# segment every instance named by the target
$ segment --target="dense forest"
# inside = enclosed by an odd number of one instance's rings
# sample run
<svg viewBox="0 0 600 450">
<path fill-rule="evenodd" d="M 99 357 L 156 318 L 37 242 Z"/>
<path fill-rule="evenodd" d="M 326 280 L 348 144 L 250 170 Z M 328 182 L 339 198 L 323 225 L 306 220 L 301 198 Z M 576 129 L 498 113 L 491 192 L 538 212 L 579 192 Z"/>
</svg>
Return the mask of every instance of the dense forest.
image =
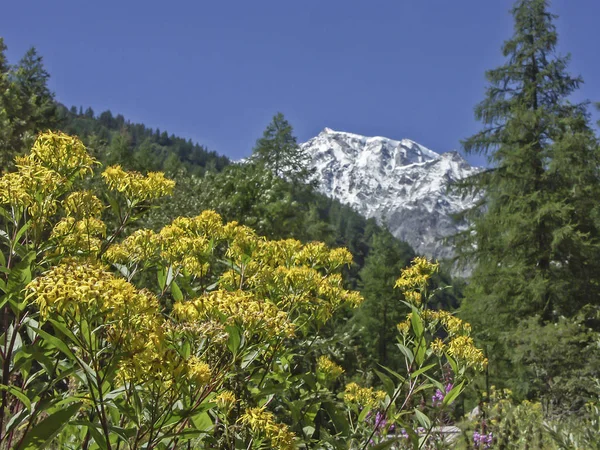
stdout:
<svg viewBox="0 0 600 450">
<path fill-rule="evenodd" d="M 465 192 L 480 191 L 481 203 L 465 213 L 472 227 L 454 238 L 459 262 L 473 269 L 468 279 L 452 279 L 445 269 L 452 262 L 429 261 L 374 221 L 317 192 L 316 181 L 288 120 L 277 112 L 244 162 L 234 162 L 198 144 L 127 120 L 122 115 L 60 104 L 48 87 L 49 74 L 35 48 L 11 65 L 0 43 L 0 449 L 327 448 L 600 449 L 600 215 L 600 145 L 589 114 L 589 103 L 572 103 L 571 97 L 583 80 L 568 73 L 568 58 L 558 55 L 555 19 L 546 0 L 518 0 L 513 7 L 514 35 L 503 44 L 504 65 L 488 71 L 486 97 L 474 108 L 482 130 L 462 142 L 466 152 L 487 155 L 490 167 L 454 187 Z"/>
</svg>

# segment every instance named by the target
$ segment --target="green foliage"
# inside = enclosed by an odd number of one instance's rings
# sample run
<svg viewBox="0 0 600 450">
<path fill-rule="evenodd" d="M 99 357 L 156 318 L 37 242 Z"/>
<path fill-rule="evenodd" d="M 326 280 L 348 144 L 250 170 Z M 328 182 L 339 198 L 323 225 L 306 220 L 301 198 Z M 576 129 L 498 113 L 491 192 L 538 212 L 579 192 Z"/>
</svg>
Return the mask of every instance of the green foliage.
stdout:
<svg viewBox="0 0 600 450">
<path fill-rule="evenodd" d="M 310 174 L 308 167 L 308 156 L 301 150 L 293 133 L 293 128 L 285 118 L 282 113 L 277 113 L 265 130 L 262 137 L 257 142 L 253 152 L 252 159 L 270 169 L 277 176 L 304 183 L 308 181 Z"/>
<path fill-rule="evenodd" d="M 556 322 L 560 316 L 573 317 L 587 304 L 598 304 L 600 297 L 599 283 L 600 261 L 598 257 L 600 234 L 596 199 L 600 193 L 600 154 L 598 144 L 589 123 L 585 104 L 571 104 L 568 99 L 582 81 L 566 73 L 568 59 L 556 55 L 557 35 L 546 0 L 518 0 L 512 11 L 515 22 L 514 35 L 502 46 L 506 64 L 487 72 L 489 85 L 485 99 L 475 108 L 476 115 L 485 128 L 465 141 L 466 152 L 487 154 L 492 167 L 467 182 L 465 188 L 482 190 L 485 203 L 471 213 L 473 227 L 463 234 L 461 248 L 462 256 L 475 265 L 463 306 L 463 315 L 473 324 L 491 355 L 490 377 L 497 382 L 510 380 L 511 385 L 524 386 L 527 377 L 519 359 L 522 352 L 506 346 L 519 321 L 538 315 L 542 324 Z"/>
<path fill-rule="evenodd" d="M 47 86 L 49 75 L 44 68 L 42 59 L 34 48 L 29 49 L 19 63 L 13 67 L 9 66 L 4 54 L 6 47 L 2 38 L 0 39 L 0 167 L 4 169 L 12 166 L 14 156 L 19 154 L 32 145 L 36 135 L 41 130 L 56 127 L 59 121 L 54 100 L 54 95 Z"/>
<path fill-rule="evenodd" d="M 600 364 L 600 334 L 589 328 L 584 317 L 569 319 L 562 317 L 553 323 L 541 324 L 537 316 L 522 321 L 512 336 L 508 338 L 508 345 L 515 349 L 512 358 L 519 366 L 524 368 L 524 377 L 527 381 L 527 386 L 522 386 L 520 394 L 528 393 L 542 399 L 545 414 L 554 415 L 582 409 L 587 400 L 594 397 L 595 387 L 592 381 L 597 375 Z"/>
<path fill-rule="evenodd" d="M 541 449 L 554 449 L 553 440 L 546 431 L 541 403 L 525 401 L 519 403 L 515 402 L 509 389 L 497 390 L 492 386 L 489 397 L 480 403 L 476 411 L 471 414 L 471 419 L 462 425 L 466 432 L 464 436 L 466 448 L 482 449 L 493 448 L 524 450 L 532 448 Z"/>
<path fill-rule="evenodd" d="M 373 236 L 373 243 L 362 270 L 359 275 L 362 281 L 361 292 L 366 299 L 355 313 L 351 323 L 356 323 L 360 328 L 358 340 L 364 347 L 364 354 L 370 356 L 379 364 L 398 370 L 403 359 L 397 354 L 395 338 L 397 334 L 396 325 L 405 318 L 409 310 L 403 302 L 404 298 L 401 292 L 394 288 L 398 273 L 414 256 L 412 249 L 407 245 L 397 240 L 386 231 Z"/>
<path fill-rule="evenodd" d="M 559 450 L 596 450 L 600 449 L 600 407 L 598 403 L 598 399 L 596 396 L 596 401 L 586 404 L 585 410 L 574 416 L 570 416 L 560 421 L 556 421 L 547 427 L 550 436 Z M 597 381 L 596 383 L 596 389 L 598 389 Z"/>
<path fill-rule="evenodd" d="M 261 164 L 248 163 L 232 165 L 221 173 L 210 173 L 202 179 L 202 183 L 197 192 L 200 202 L 204 207 L 216 210 L 228 220 L 235 220 L 253 228 L 261 234 L 273 238 L 294 237 L 302 237 L 304 226 L 304 213 L 308 214 L 308 206 L 300 200 L 300 196 L 295 187 Z M 303 185 L 301 189 L 309 189 Z"/>
</svg>

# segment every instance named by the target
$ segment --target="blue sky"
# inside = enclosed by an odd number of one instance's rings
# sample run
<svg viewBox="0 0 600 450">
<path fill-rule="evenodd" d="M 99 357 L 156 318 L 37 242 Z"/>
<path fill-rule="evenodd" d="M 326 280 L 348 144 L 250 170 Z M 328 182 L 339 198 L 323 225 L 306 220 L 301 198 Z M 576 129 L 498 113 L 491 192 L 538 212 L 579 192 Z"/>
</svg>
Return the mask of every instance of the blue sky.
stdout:
<svg viewBox="0 0 600 450">
<path fill-rule="evenodd" d="M 508 12 L 512 2 L 507 0 L 287 0 L 157 1 L 5 0 L 0 18 L 0 33 L 8 46 L 8 58 L 14 64 L 30 46 L 37 46 L 52 77 L 50 84 L 59 101 L 67 105 L 90 106 L 98 113 L 108 109 L 127 118 L 191 139 L 232 158 L 246 157 L 272 116 L 281 110 L 294 127 L 300 142 L 315 135 L 325 127 L 368 135 L 381 135 L 397 139 L 410 138 L 438 152 L 460 149 L 460 140 L 480 129 L 473 117 L 473 106 L 482 99 L 485 87 L 484 71 L 502 63 L 500 46 L 512 33 L 512 20 Z M 571 73 L 583 75 L 586 82 L 576 98 L 600 101 L 600 58 L 597 50 L 600 43 L 600 2 L 596 0 L 554 0 L 551 10 L 560 16 L 557 22 L 561 53 L 572 53 Z M 471 157 L 472 163 L 482 163 L 481 159 Z"/>
</svg>

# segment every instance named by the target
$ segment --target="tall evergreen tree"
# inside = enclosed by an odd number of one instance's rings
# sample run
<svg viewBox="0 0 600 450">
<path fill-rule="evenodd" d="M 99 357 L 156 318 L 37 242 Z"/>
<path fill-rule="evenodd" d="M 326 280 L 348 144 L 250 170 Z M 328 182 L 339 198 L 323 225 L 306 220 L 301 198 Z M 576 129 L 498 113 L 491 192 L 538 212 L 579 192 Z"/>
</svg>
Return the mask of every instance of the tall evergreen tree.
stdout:
<svg viewBox="0 0 600 450">
<path fill-rule="evenodd" d="M 465 316 L 477 326 L 481 336 L 488 339 L 491 345 L 514 330 L 517 321 L 537 315 L 541 324 L 550 323 L 562 316 L 571 317 L 587 304 L 600 304 L 599 233 L 596 200 L 600 194 L 599 174 L 600 158 L 597 142 L 590 126 L 585 104 L 572 104 L 568 99 L 583 81 L 566 73 L 568 57 L 556 56 L 557 34 L 547 0 L 518 0 L 512 10 L 515 22 L 514 35 L 502 46 L 507 63 L 486 73 L 489 85 L 485 98 L 476 108 L 476 117 L 485 125 L 483 130 L 463 142 L 467 153 L 487 154 L 491 168 L 470 181 L 470 186 L 484 191 L 484 206 L 473 211 L 473 228 L 464 234 L 461 248 L 462 256 L 474 264 L 474 270 L 463 307 Z"/>
<path fill-rule="evenodd" d="M 276 176 L 283 177 L 296 181 L 306 182 L 310 174 L 308 167 L 307 155 L 301 149 L 297 142 L 296 138 L 293 134 L 293 128 L 285 118 L 283 114 L 279 112 L 273 118 L 271 122 L 264 131 L 263 135 L 257 142 L 253 151 L 252 157 L 254 161 L 259 162 L 273 171 Z"/>
<path fill-rule="evenodd" d="M 409 245 L 396 239 L 387 230 L 374 234 L 372 246 L 360 274 L 362 287 L 361 291 L 365 300 L 355 314 L 354 321 L 362 327 L 362 341 L 367 351 L 379 364 L 390 367 L 396 370 L 400 368 L 401 355 L 397 351 L 397 324 L 404 320 L 409 310 L 402 302 L 404 298 L 401 292 L 393 287 L 402 269 L 409 265 L 410 261 L 415 255 Z"/>
<path fill-rule="evenodd" d="M 43 66 L 43 58 L 38 54 L 36 49 L 32 47 L 26 53 L 20 61 L 14 72 L 14 82 L 23 101 L 23 107 L 22 114 L 23 118 L 26 122 L 26 127 L 28 132 L 35 134 L 41 130 L 55 128 L 58 124 L 58 118 L 57 105 L 54 98 L 54 94 L 50 90 L 48 86 L 49 74 Z"/>
<path fill-rule="evenodd" d="M 10 166 L 20 144 L 18 130 L 22 125 L 22 121 L 18 115 L 20 107 L 20 100 L 12 78 L 12 71 L 5 56 L 6 46 L 3 39 L 0 36 L 0 172 Z"/>
</svg>

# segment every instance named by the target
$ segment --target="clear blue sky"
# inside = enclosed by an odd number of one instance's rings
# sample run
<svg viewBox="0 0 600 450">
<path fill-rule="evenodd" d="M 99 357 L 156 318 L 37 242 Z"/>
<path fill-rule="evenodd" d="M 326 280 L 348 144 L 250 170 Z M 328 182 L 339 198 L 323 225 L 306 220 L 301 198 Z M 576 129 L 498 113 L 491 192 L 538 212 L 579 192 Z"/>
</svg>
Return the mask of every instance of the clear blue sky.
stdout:
<svg viewBox="0 0 600 450">
<path fill-rule="evenodd" d="M 4 0 L 0 17 L 0 35 L 6 39 L 9 60 L 15 63 L 30 46 L 36 46 L 44 58 L 57 99 L 67 105 L 90 106 L 98 113 L 107 109 L 131 119 L 196 141 L 232 158 L 246 157 L 274 113 L 281 110 L 293 125 L 300 142 L 310 138 L 326 127 L 363 134 L 412 139 L 440 153 L 461 147 L 459 141 L 479 129 L 473 117 L 473 106 L 482 99 L 485 86 L 484 71 L 502 63 L 500 47 L 513 31 L 509 0 L 268 0 L 212 1 L 104 0 Z M 600 0 L 554 0 L 553 11 L 561 17 L 557 20 L 561 53 L 572 52 L 571 73 L 581 74 L 587 82 L 577 97 L 600 101 L 600 25 Z"/>
</svg>

